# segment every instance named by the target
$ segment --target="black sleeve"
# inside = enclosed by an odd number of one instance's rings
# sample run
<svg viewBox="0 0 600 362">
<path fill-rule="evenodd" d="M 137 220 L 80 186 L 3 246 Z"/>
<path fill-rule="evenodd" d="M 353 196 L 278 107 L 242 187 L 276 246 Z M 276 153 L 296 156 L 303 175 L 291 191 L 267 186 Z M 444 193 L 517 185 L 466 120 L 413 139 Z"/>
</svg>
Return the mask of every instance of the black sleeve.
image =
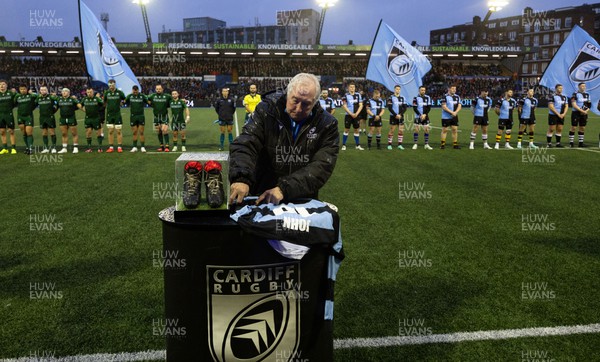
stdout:
<svg viewBox="0 0 600 362">
<path fill-rule="evenodd" d="M 404 98 L 404 102 L 400 105 L 399 110 L 400 114 L 403 115 L 406 111 L 408 107 L 406 103 L 406 101 Z"/>
<path fill-rule="evenodd" d="M 263 147 L 265 137 L 264 120 L 266 113 L 260 103 L 252 115 L 252 122 L 248 122 L 243 128 L 242 132 L 234 141 L 230 147 L 230 162 L 229 177 L 230 183 L 241 182 L 251 186 L 256 182 L 254 173 L 256 166 L 256 162 Z"/>
<path fill-rule="evenodd" d="M 395 118 L 397 114 L 397 113 L 394 112 L 393 107 L 393 102 L 391 96 L 388 100 L 387 105 L 387 107 L 390 113 L 390 117 L 393 118 Z"/>
<path fill-rule="evenodd" d="M 287 176 L 280 177 L 277 183 L 283 193 L 285 202 L 317 194 L 319 190 L 327 181 L 331 175 L 335 167 L 339 150 L 339 135 L 337 119 L 329 114 L 324 112 L 324 116 L 328 123 L 323 130 L 323 134 L 321 146 L 318 150 L 312 157 L 308 165 Z"/>
</svg>

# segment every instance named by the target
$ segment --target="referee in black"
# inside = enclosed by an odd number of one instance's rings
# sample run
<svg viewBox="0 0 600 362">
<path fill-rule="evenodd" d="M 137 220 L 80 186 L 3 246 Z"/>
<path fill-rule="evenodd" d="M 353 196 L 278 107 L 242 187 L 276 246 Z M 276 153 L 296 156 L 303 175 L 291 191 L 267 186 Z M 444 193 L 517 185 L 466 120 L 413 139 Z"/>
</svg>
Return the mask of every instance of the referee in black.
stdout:
<svg viewBox="0 0 600 362">
<path fill-rule="evenodd" d="M 228 134 L 229 145 L 233 142 L 233 137 L 232 132 L 234 116 L 236 108 L 235 107 L 235 101 L 229 94 L 229 88 L 222 88 L 221 92 L 221 96 L 215 101 L 214 106 L 215 110 L 218 115 L 218 120 L 219 122 L 221 135 L 220 136 L 220 151 L 224 150 L 225 130 Z"/>
</svg>

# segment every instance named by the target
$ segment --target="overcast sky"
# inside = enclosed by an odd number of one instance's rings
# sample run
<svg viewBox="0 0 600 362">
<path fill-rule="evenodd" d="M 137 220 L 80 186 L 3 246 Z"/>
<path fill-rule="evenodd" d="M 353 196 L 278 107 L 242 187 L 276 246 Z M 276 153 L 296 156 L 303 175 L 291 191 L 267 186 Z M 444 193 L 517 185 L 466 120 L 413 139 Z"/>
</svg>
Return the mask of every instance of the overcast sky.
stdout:
<svg viewBox="0 0 600 362">
<path fill-rule="evenodd" d="M 416 40 L 421 45 L 429 45 L 429 31 L 471 21 L 476 14 L 482 17 L 487 13 L 486 1 L 459 0 L 447 1 L 389 0 L 341 0 L 327 11 L 322 38 L 322 44 L 346 44 L 352 39 L 356 45 L 371 45 L 380 18 L 385 21 L 408 41 Z M 150 0 L 147 9 L 153 40 L 158 41 L 158 34 L 163 29 L 177 31 L 182 30 L 182 18 L 187 17 L 213 17 L 227 22 L 227 26 L 255 24 L 255 17 L 263 25 L 274 25 L 276 21 L 276 11 L 312 8 L 319 11 L 315 0 Z M 0 33 L 8 40 L 34 40 L 39 34 L 47 41 L 70 41 L 79 34 L 77 0 L 1 0 L 3 5 L 0 17 Z M 140 8 L 129 0 L 87 0 L 87 4 L 99 18 L 101 12 L 107 12 L 110 17 L 108 32 L 119 42 L 145 42 L 145 33 Z M 575 5 L 581 5 L 582 1 L 566 0 L 531 0 L 527 1 L 515 1 L 491 18 L 518 15 L 527 6 L 540 11 Z M 44 24 L 43 19 L 52 19 L 56 27 L 34 25 Z"/>
</svg>

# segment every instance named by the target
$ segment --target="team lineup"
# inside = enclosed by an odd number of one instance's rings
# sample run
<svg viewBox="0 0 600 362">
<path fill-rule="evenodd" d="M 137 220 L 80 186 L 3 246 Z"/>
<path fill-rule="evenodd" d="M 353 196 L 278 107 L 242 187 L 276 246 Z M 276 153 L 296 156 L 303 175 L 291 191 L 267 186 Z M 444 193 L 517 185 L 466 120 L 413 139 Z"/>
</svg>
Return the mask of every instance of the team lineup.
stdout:
<svg viewBox="0 0 600 362">
<path fill-rule="evenodd" d="M 6 80 L 0 80 L 0 133 L 2 140 L 1 154 L 16 154 L 15 118 L 12 109 L 17 108 L 17 124 L 22 134 L 26 154 L 33 153 L 34 108 L 39 109 L 39 126 L 42 132 L 43 148 L 42 153 L 67 153 L 69 136 L 71 136 L 72 153 L 79 153 L 79 140 L 75 112 L 79 109 L 85 112 L 86 153 L 92 152 L 92 138 L 94 131 L 97 142 L 97 152 L 123 153 L 122 115 L 120 107 L 127 106 L 130 110 L 130 125 L 132 133 L 132 145 L 130 152 L 146 152 L 144 109 L 148 106 L 153 110 L 153 125 L 159 141 L 158 152 L 178 151 L 181 140 L 181 152 L 186 152 L 186 126 L 190 121 L 190 112 L 185 99 L 180 98 L 178 91 L 174 90 L 166 94 L 161 84 L 155 85 L 155 92 L 147 96 L 134 85 L 129 95 L 118 89 L 115 80 L 108 81 L 108 89 L 101 95 L 91 87 L 87 87 L 84 98 L 78 101 L 68 88 L 62 88 L 60 96 L 50 94 L 46 86 L 41 86 L 37 95 L 21 84 L 17 90 L 9 90 Z M 360 132 L 367 133 L 367 149 L 371 149 L 375 137 L 375 148 L 381 149 L 383 120 L 386 109 L 389 113 L 389 131 L 387 135 L 387 149 L 392 150 L 397 135 L 396 148 L 404 151 L 405 113 L 411 105 L 414 112 L 413 150 L 418 148 L 419 134 L 423 134 L 424 149 L 432 151 L 429 141 L 432 128 L 429 114 L 434 103 L 425 86 L 420 87 L 418 93 L 410 103 L 401 94 L 401 86 L 395 85 L 393 94 L 385 100 L 377 89 L 368 98 L 358 92 L 354 83 L 349 83 L 346 95 L 333 100 L 325 88 L 319 98 L 320 107 L 334 115 L 338 107 L 345 111 L 341 150 L 345 149 L 352 128 L 356 150 L 364 150 L 360 143 Z M 536 123 L 535 110 L 538 103 L 531 88 L 519 100 L 513 99 L 513 90 L 506 90 L 503 97 L 494 101 L 488 96 L 488 89 L 482 89 L 479 96 L 472 100 L 473 125 L 469 140 L 469 149 L 474 149 L 477 135 L 480 131 L 483 149 L 513 149 L 510 143 L 514 124 L 513 113 L 517 108 L 519 125 L 516 147 L 522 149 L 523 139 L 527 135 L 528 147 L 535 148 L 534 137 Z M 548 127 L 546 135 L 546 146 L 562 148 L 562 133 L 568 111 L 571 107 L 571 127 L 569 131 L 569 147 L 585 147 L 584 138 L 591 101 L 585 83 L 579 83 L 577 91 L 568 98 L 563 93 L 563 85 L 557 84 L 548 99 Z M 460 149 L 458 137 L 459 113 L 462 109 L 462 102 L 455 85 L 451 85 L 441 100 L 441 124 L 440 149 L 445 149 L 448 131 L 452 138 L 452 148 Z M 213 106 L 219 118 L 214 122 L 220 125 L 220 151 L 225 149 L 225 133 L 230 144 L 234 141 L 232 132 L 236 106 L 228 88 L 223 88 Z M 261 97 L 253 83 L 242 102 L 246 112 L 245 122 L 249 121 Z M 489 113 L 491 109 L 498 115 L 498 127 L 493 148 L 488 142 Z M 56 119 L 55 113 L 59 114 L 59 125 L 62 149 L 57 150 Z M 106 122 L 108 133 L 108 149 L 103 149 L 104 134 L 103 127 Z M 169 130 L 173 131 L 171 146 Z"/>
<path fill-rule="evenodd" d="M 367 148 L 371 149 L 373 135 L 375 136 L 377 148 L 381 148 L 381 133 L 383 116 L 387 107 L 389 114 L 388 150 L 393 150 L 393 138 L 397 129 L 397 148 L 403 151 L 404 125 L 404 115 L 409 106 L 404 97 L 400 95 L 401 86 L 396 85 L 393 93 L 386 101 L 381 99 L 379 90 L 374 90 L 372 98 L 365 99 L 355 90 L 355 85 L 351 83 L 345 96 L 337 102 L 328 97 L 327 91 L 323 91 L 320 100 L 322 107 L 333 114 L 337 106 L 345 110 L 342 150 L 346 150 L 346 145 L 351 126 L 354 130 L 355 149 L 364 150 L 360 143 L 361 123 L 368 117 L 369 132 L 367 136 Z M 528 136 L 529 148 L 539 148 L 534 143 L 534 133 L 536 121 L 535 111 L 539 101 L 534 97 L 534 89 L 529 89 L 523 97 L 517 100 L 513 99 L 513 90 L 506 90 L 503 97 L 494 102 L 488 95 L 488 91 L 484 89 L 477 98 L 472 100 L 473 126 L 470 136 L 469 149 L 474 149 L 477 133 L 480 128 L 484 150 L 493 148 L 488 143 L 489 110 L 493 109 L 498 116 L 498 128 L 493 149 L 499 149 L 504 135 L 504 149 L 514 149 L 510 144 L 513 122 L 513 111 L 517 108 L 519 124 L 516 148 L 521 149 L 524 135 Z M 562 94 L 564 88 L 560 83 L 555 86 L 554 93 L 548 99 L 548 130 L 546 135 L 547 147 L 564 148 L 561 142 L 563 129 L 568 109 L 572 108 L 569 136 L 569 147 L 575 147 L 575 135 L 577 134 L 577 147 L 587 147 L 584 142 L 585 129 L 591 105 L 590 95 L 586 91 L 586 83 L 578 83 L 578 90 L 569 98 Z M 442 107 L 440 149 L 446 149 L 447 132 L 451 132 L 453 149 L 460 149 L 458 138 L 459 113 L 462 109 L 461 97 L 456 94 L 456 86 L 451 85 L 440 103 Z M 418 95 L 413 98 L 412 103 L 414 114 L 413 149 L 417 149 L 420 130 L 424 131 L 424 148 L 428 150 L 434 149 L 429 145 L 429 140 L 431 128 L 429 114 L 433 104 L 431 97 L 426 94 L 426 87 L 420 86 Z M 556 142 L 552 143 L 553 135 Z M 600 101 L 597 106 L 600 111 Z"/>
</svg>

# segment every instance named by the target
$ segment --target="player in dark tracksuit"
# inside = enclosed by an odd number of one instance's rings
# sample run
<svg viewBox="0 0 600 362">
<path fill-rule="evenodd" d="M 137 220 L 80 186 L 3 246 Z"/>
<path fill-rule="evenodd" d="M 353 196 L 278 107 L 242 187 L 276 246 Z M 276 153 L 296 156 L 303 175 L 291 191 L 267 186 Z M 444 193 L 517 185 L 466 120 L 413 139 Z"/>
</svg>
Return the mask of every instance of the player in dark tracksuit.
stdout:
<svg viewBox="0 0 600 362">
<path fill-rule="evenodd" d="M 229 88 L 223 88 L 221 93 L 221 97 L 215 101 L 214 105 L 216 113 L 218 114 L 218 118 L 221 132 L 220 139 L 220 150 L 224 150 L 225 130 L 228 134 L 229 145 L 233 142 L 233 137 L 232 133 L 233 123 L 235 111 L 235 100 L 229 96 Z"/>
</svg>

